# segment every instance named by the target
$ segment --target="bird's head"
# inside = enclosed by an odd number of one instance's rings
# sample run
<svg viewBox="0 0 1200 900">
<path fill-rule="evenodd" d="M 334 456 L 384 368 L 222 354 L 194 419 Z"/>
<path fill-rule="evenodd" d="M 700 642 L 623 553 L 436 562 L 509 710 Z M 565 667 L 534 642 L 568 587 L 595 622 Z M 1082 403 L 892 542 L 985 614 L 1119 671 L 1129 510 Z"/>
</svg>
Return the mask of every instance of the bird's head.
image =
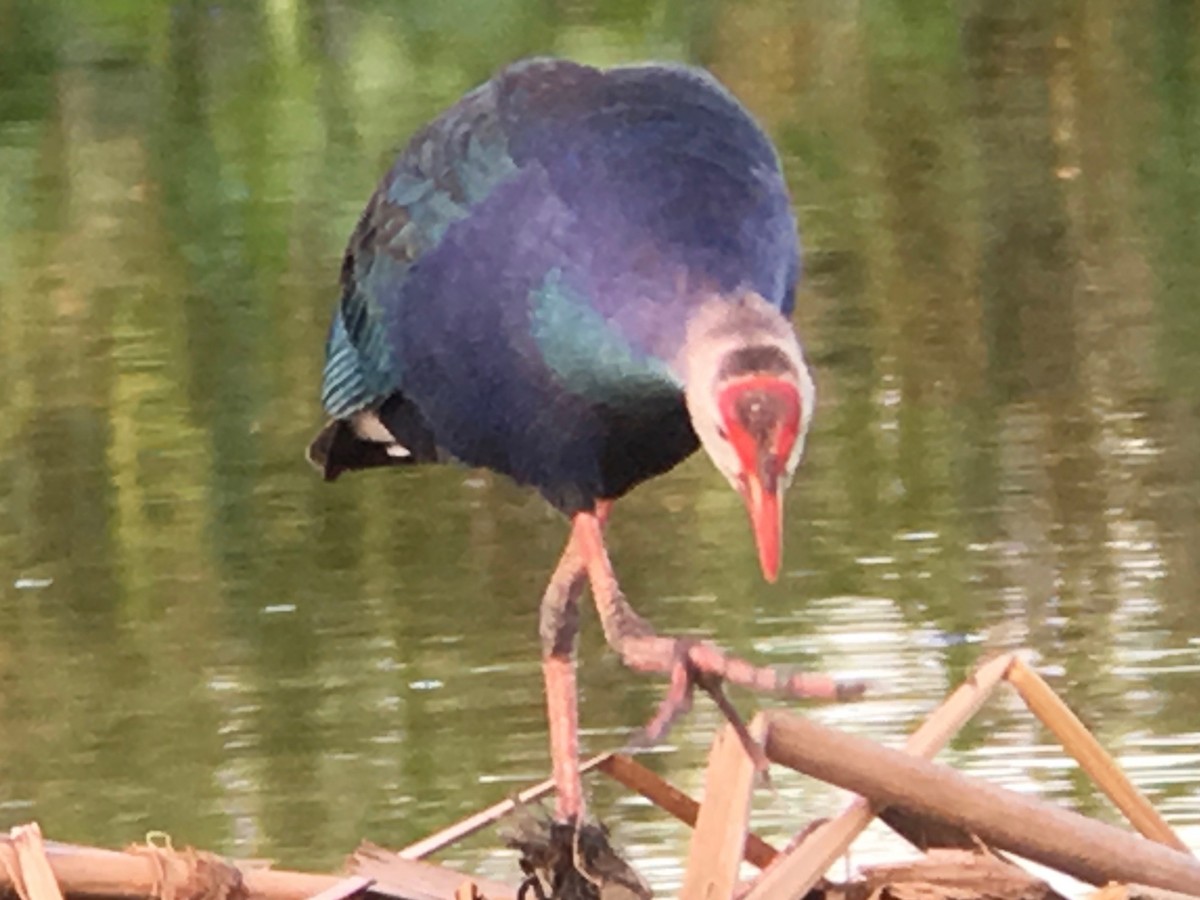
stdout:
<svg viewBox="0 0 1200 900">
<path fill-rule="evenodd" d="M 776 581 L 781 561 L 782 497 L 800 461 L 815 399 L 814 385 L 793 329 L 784 316 L 756 295 L 750 294 L 733 301 L 716 301 L 705 307 L 689 327 L 686 351 L 686 398 L 692 424 L 706 452 L 745 502 L 757 545 L 762 572 L 768 581 Z"/>
</svg>

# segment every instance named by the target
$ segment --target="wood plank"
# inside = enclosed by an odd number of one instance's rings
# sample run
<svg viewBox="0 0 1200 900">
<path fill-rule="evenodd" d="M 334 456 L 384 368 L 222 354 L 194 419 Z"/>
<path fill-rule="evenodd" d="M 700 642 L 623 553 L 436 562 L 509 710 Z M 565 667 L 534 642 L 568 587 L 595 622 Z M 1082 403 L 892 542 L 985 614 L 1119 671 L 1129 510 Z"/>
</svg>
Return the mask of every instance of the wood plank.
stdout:
<svg viewBox="0 0 1200 900">
<path fill-rule="evenodd" d="M 1200 900 L 1200 894 L 1187 894 L 1148 887 L 1144 885 L 1132 884 L 1110 884 L 1101 888 L 1087 897 L 1086 900 Z"/>
<path fill-rule="evenodd" d="M 1186 892 L 1200 889 L 1200 861 L 1183 853 L 1037 799 L 971 779 L 948 767 L 919 760 L 860 738 L 782 712 L 769 712 L 766 751 L 771 760 L 852 791 L 878 803 L 906 807 L 950 822 L 976 833 L 986 842 L 1095 885 L 1111 881 L 1135 881 L 1157 887 Z"/>
<path fill-rule="evenodd" d="M 862 895 L 901 898 L 953 898 L 957 900 L 1057 900 L 1058 896 L 1043 880 L 1011 864 L 985 854 L 960 850 L 936 850 L 917 860 L 865 867 L 862 878 Z"/>
<path fill-rule="evenodd" d="M 1018 659 L 1009 673 L 1008 678 L 1027 706 L 1046 726 L 1140 833 L 1153 840 L 1187 853 L 1192 852 L 1147 799 L 1133 784 L 1121 768 L 1051 687 L 1033 670 Z"/>
<path fill-rule="evenodd" d="M 133 900 L 160 896 L 164 876 L 179 884 L 187 883 L 192 865 L 184 854 L 171 851 L 165 857 L 159 852 L 125 852 L 47 841 L 45 845 L 47 858 L 62 890 L 73 897 L 127 898 Z M 338 883 L 342 879 L 331 875 L 275 870 L 261 866 L 227 863 L 235 876 L 242 879 L 248 900 L 305 900 Z M 8 885 L 4 870 L 0 866 L 0 894 Z M 210 854 L 193 854 L 192 859 L 220 859 Z"/>
<path fill-rule="evenodd" d="M 394 852 L 365 841 L 352 855 L 348 866 L 353 873 L 375 880 L 370 891 L 374 894 L 382 894 L 401 900 L 453 900 L 464 883 L 469 881 L 489 900 L 515 900 L 516 892 L 514 887 L 501 883 L 472 876 L 426 862 L 407 859 Z"/>
<path fill-rule="evenodd" d="M 878 810 L 874 813 L 886 825 L 916 848 L 924 852 L 940 849 L 976 851 L 982 846 L 978 838 L 958 826 L 896 806 L 889 806 Z"/>
<path fill-rule="evenodd" d="M 738 871 L 745 852 L 752 793 L 757 769 L 734 728 L 727 724 L 717 733 L 710 755 L 706 776 L 704 796 L 692 837 L 681 895 L 692 900 L 730 900 L 738 881 Z M 760 713 L 749 725 L 750 736 L 756 741 L 762 742 L 766 722 Z"/>
<path fill-rule="evenodd" d="M 40 828 L 35 822 L 12 828 L 9 833 L 12 856 L 16 871 L 13 875 L 20 878 L 18 892 L 23 900 L 63 900 L 61 890 L 48 860 Z"/>
<path fill-rule="evenodd" d="M 346 877 L 272 869 L 251 864 L 235 864 L 205 852 L 138 847 L 130 853 L 46 841 L 46 856 L 55 879 L 65 894 L 75 897 L 119 898 L 141 900 L 162 896 L 164 880 L 172 885 L 197 887 L 209 881 L 241 880 L 245 900 L 309 900 L 325 891 L 346 888 Z M 406 861 L 411 868 L 386 870 L 395 879 L 373 886 L 370 890 L 407 900 L 449 900 L 468 876 L 426 863 Z M 488 900 L 513 900 L 516 891 L 508 885 L 473 878 Z M 0 895 L 15 887 L 4 865 L 0 865 Z M 0 839 L 0 852 L 12 852 L 7 839 Z M 359 872 L 366 878 L 374 877 L 371 872 Z M 411 876 L 411 885 L 403 882 Z"/>
<path fill-rule="evenodd" d="M 335 884 L 312 896 L 309 900 L 347 900 L 364 892 L 374 883 L 373 879 L 361 876 L 352 876 L 341 879 Z"/>
</svg>

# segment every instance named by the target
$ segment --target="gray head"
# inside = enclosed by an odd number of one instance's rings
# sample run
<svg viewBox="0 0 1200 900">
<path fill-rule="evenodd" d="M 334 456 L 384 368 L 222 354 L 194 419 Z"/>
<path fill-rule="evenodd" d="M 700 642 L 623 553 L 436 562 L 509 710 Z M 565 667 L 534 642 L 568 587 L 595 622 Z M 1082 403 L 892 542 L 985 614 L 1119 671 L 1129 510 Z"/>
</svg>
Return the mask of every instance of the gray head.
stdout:
<svg viewBox="0 0 1200 900">
<path fill-rule="evenodd" d="M 777 579 L 781 556 L 782 496 L 801 459 L 815 401 L 815 388 L 794 330 L 780 312 L 755 293 L 744 293 L 733 299 L 722 297 L 709 300 L 690 320 L 679 367 L 685 381 L 686 401 L 694 430 L 711 459 L 745 501 L 755 535 L 762 571 L 769 582 Z"/>
</svg>

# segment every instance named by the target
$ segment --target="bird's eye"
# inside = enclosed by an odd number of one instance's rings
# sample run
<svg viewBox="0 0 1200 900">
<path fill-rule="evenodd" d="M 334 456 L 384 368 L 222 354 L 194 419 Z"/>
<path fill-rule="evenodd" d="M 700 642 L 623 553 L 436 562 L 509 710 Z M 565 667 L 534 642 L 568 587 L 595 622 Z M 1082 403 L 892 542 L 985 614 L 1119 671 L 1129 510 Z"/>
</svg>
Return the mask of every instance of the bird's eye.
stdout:
<svg viewBox="0 0 1200 900">
<path fill-rule="evenodd" d="M 718 426 L 717 429 L 717 434 L 719 438 L 725 441 L 729 440 L 728 434 L 724 427 Z"/>
</svg>

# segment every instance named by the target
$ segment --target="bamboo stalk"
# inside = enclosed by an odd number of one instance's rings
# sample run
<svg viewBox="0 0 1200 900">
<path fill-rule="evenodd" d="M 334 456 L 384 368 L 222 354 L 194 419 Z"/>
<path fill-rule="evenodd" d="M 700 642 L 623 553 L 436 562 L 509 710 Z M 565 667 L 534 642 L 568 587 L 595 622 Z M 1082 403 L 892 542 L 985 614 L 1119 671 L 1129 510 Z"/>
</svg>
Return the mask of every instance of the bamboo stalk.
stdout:
<svg viewBox="0 0 1200 900">
<path fill-rule="evenodd" d="M 211 854 L 135 847 L 135 852 L 121 852 L 46 841 L 46 858 L 55 880 L 71 898 L 87 897 L 127 900 L 144 900 L 164 896 L 166 891 L 187 885 L 190 891 L 208 882 L 241 883 L 239 896 L 247 900 L 307 900 L 328 890 L 345 890 L 350 883 L 342 876 L 271 869 L 252 865 L 235 865 Z M 373 863 L 364 857 L 358 864 L 365 870 L 355 873 L 376 881 L 375 890 L 395 897 L 416 900 L 448 900 L 467 876 L 426 863 L 408 860 L 382 861 L 378 871 L 366 871 Z M 474 878 L 489 900 L 513 898 L 515 891 L 509 886 Z M 18 888 L 11 875 L 0 865 L 0 895 Z M 0 839 L 0 855 L 12 850 L 7 839 Z"/>
<path fill-rule="evenodd" d="M 351 856 L 348 868 L 356 874 L 371 878 L 375 881 L 371 891 L 406 900 L 448 900 L 457 896 L 465 883 L 470 883 L 470 889 L 490 900 L 514 900 L 516 890 L 511 886 L 490 880 L 471 876 L 423 861 L 405 859 L 394 852 L 364 841 Z"/>
<path fill-rule="evenodd" d="M 1141 834 L 1164 845 L 1189 853 L 1189 849 L 1144 795 L 1140 793 L 1117 763 L 1040 675 L 1018 659 L 1010 670 L 1007 677 L 1029 708 L 1058 739 L 1065 748 Z"/>
<path fill-rule="evenodd" d="M 374 879 L 361 876 L 351 876 L 341 879 L 330 887 L 315 894 L 308 900 L 347 900 L 365 891 L 375 883 Z"/>
<path fill-rule="evenodd" d="M 927 897 L 931 900 L 1033 900 L 1064 900 L 1044 880 L 1009 862 L 976 851 L 938 849 L 914 860 L 863 867 L 861 889 L 861 897 L 875 896 L 903 898 Z"/>
<path fill-rule="evenodd" d="M 1101 888 L 1087 897 L 1086 900 L 1200 900 L 1200 895 L 1195 893 L 1187 894 L 1159 889 L 1137 884 L 1117 884 L 1113 883 Z"/>
<path fill-rule="evenodd" d="M 661 809 L 689 826 L 695 827 L 700 809 L 699 803 L 658 775 L 625 754 L 615 752 L 598 767 L 602 772 L 628 788 L 648 799 Z M 745 856 L 747 861 L 761 869 L 769 865 L 778 855 L 777 850 L 753 832 L 746 835 Z"/>
<path fill-rule="evenodd" d="M 1112 881 L 1133 881 L 1171 890 L 1195 892 L 1200 886 L 1200 862 L 1190 856 L 1042 801 L 985 783 L 976 782 L 946 766 L 933 764 L 788 714 L 768 712 L 767 756 L 772 760 L 869 798 L 873 802 L 910 808 L 970 830 L 986 842 L 1095 885 Z"/>
<path fill-rule="evenodd" d="M 758 769 L 733 726 L 727 723 L 718 733 L 713 743 L 706 775 L 704 798 L 693 833 L 680 897 L 708 900 L 730 900 L 737 882 L 738 870 L 744 854 L 754 780 Z M 765 720 L 760 713 L 749 725 L 750 735 L 757 744 L 762 742 L 765 731 Z"/>
<path fill-rule="evenodd" d="M 851 843 L 869 824 L 876 812 L 864 797 L 857 797 L 836 817 L 820 826 L 756 880 L 745 900 L 775 900 L 804 897 L 836 860 L 844 854 Z M 959 686 L 909 737 L 904 747 L 905 754 L 928 759 L 932 758 L 990 697 L 1015 660 L 1014 654 L 1005 654 L 978 667 L 968 680 Z"/>
<path fill-rule="evenodd" d="M 139 899 L 159 896 L 163 886 L 163 868 L 160 862 L 147 853 L 128 853 L 48 841 L 45 845 L 46 855 L 57 882 L 66 893 L 72 896 Z M 342 879 L 338 876 L 237 866 L 248 900 L 305 900 L 339 883 Z M 0 894 L 5 889 L 14 887 L 0 868 Z M 186 878 L 186 861 L 177 856 L 181 869 L 177 877 Z"/>
<path fill-rule="evenodd" d="M 21 884 L 18 890 L 24 900 L 63 900 L 62 893 L 48 860 L 40 828 L 36 822 L 12 828 L 9 834 L 11 845 L 15 853 L 17 872 L 13 875 L 19 875 Z"/>
</svg>

